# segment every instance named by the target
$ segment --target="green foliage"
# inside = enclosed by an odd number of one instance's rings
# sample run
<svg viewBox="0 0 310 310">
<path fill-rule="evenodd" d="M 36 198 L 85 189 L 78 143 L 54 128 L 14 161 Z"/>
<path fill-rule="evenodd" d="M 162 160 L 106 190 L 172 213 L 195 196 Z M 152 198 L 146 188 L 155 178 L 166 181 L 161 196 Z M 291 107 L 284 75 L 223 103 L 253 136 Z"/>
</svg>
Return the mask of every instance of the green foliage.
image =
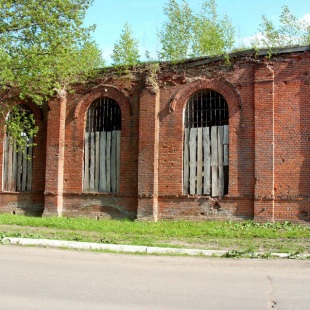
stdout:
<svg viewBox="0 0 310 310">
<path fill-rule="evenodd" d="M 242 257 L 245 253 L 244 251 L 230 250 L 232 251 L 229 251 L 222 255 L 224 256 L 221 257 L 228 258 L 238 258 Z"/>
<path fill-rule="evenodd" d="M 271 50 L 276 47 L 287 46 L 301 45 L 305 45 L 310 44 L 310 23 L 305 21 L 300 20 L 295 16 L 293 14 L 287 6 L 282 6 L 282 11 L 279 18 L 279 27 L 277 28 L 275 24 L 263 14 L 262 18 L 262 22 L 259 28 L 259 35 L 255 37 L 252 42 L 252 46 L 257 47 L 263 47 L 268 48 Z"/>
<path fill-rule="evenodd" d="M 154 59 L 152 58 L 149 50 L 146 50 L 145 52 L 145 56 L 146 60 L 150 62 L 150 61 L 154 61 Z"/>
<path fill-rule="evenodd" d="M 159 32 L 158 36 L 161 44 L 161 50 L 159 54 L 159 58 L 161 59 L 173 61 L 184 59 L 190 55 L 190 46 L 192 39 L 193 17 L 192 19 L 193 14 L 191 9 L 188 4 L 185 0 L 182 1 L 182 5 L 178 4 L 177 0 L 169 0 L 169 2 L 165 5 L 164 9 L 164 13 L 167 17 L 167 21 L 163 24 L 162 28 Z"/>
<path fill-rule="evenodd" d="M 221 19 L 217 13 L 215 0 L 205 0 L 202 5 L 200 14 L 195 14 L 189 6 L 186 0 L 183 0 L 181 5 L 175 0 L 170 0 L 164 8 L 164 12 L 168 20 L 163 25 L 158 35 L 161 46 L 161 50 L 159 54 L 159 59 L 169 60 L 174 62 L 189 57 L 200 57 L 226 53 L 232 48 L 234 41 L 235 30 L 227 16 Z"/>
<path fill-rule="evenodd" d="M 197 56 L 212 55 L 221 54 L 229 51 L 232 47 L 234 43 L 235 30 L 230 20 L 226 14 L 221 20 L 219 17 L 216 10 L 217 9 L 215 0 L 203 1 L 201 14 L 194 16 L 193 31 L 193 37 L 192 52 L 193 56 Z"/>
<path fill-rule="evenodd" d="M 39 105 L 47 98 L 61 89 L 67 89 L 68 85 L 86 78 L 93 69 L 102 65 L 101 53 L 94 42 L 90 41 L 90 33 L 94 27 L 84 28 L 82 24 L 85 12 L 93 0 L 52 0 L 48 1 L 42 0 L 0 0 L 0 90 L 3 102 L 14 101 L 17 93 L 21 99 L 28 97 Z"/>
<path fill-rule="evenodd" d="M 10 112 L 8 117 L 6 121 L 6 127 L 7 133 L 11 138 L 11 143 L 15 143 L 15 151 L 25 151 L 27 146 L 30 146 L 28 137 L 33 137 L 37 134 L 38 130 L 38 126 L 35 126 L 35 122 L 33 114 L 28 111 L 24 109 L 22 105 L 15 105 Z"/>
<path fill-rule="evenodd" d="M 38 218 L 13 215 L 0 215 L 0 233 L 7 236 L 18 233 L 25 237 L 38 233 L 43 238 L 86 241 L 123 244 L 145 245 L 152 246 L 185 247 L 205 249 L 227 249 L 230 256 L 246 255 L 251 256 L 255 251 L 297 253 L 310 253 L 310 226 L 294 225 L 290 222 L 280 223 L 258 223 L 251 221 L 234 222 L 224 221 L 220 222 L 216 221 L 196 222 L 186 221 L 152 222 L 105 220 L 97 220 L 85 218 L 62 218 L 50 217 Z M 2 225 L 15 225 L 11 227 Z"/>
<path fill-rule="evenodd" d="M 146 222 L 123 220 L 96 220 L 88 218 L 45 217 L 41 218 L 4 214 L 0 216 L 0 224 L 13 224 L 23 226 L 47 227 L 63 229 L 64 228 L 78 230 L 105 232 L 112 231 L 126 234 L 130 233 L 139 234 L 145 234 L 163 236 L 191 236 L 225 237 L 234 238 L 238 237 L 247 238 L 253 241 L 253 238 L 295 238 L 310 238 L 310 226 L 296 225 L 290 222 L 276 223 L 266 222 L 268 223 L 259 223 L 252 221 L 242 221 L 238 222 L 226 221 L 207 221 L 203 222 L 181 221 L 168 221 Z"/>
<path fill-rule="evenodd" d="M 127 23 L 125 23 L 122 33 L 118 42 L 114 44 L 113 55 L 112 53 L 111 57 L 114 62 L 113 65 L 118 66 L 124 66 L 126 67 L 138 64 L 139 62 L 140 54 L 139 56 L 138 42 L 133 36 L 133 32 L 131 26 Z"/>
</svg>

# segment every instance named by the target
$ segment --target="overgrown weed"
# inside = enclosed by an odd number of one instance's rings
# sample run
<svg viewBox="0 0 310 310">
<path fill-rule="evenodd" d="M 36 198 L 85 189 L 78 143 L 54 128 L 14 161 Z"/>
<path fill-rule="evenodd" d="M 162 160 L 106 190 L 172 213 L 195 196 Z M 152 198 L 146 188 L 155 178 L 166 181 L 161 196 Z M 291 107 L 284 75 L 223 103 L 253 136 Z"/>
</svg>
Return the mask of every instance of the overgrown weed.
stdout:
<svg viewBox="0 0 310 310">
<path fill-rule="evenodd" d="M 238 222 L 228 221 L 206 221 L 202 222 L 184 221 L 171 221 L 145 222 L 125 220 L 98 220 L 86 218 L 64 218 L 53 217 L 39 218 L 5 214 L 0 216 L 0 236 L 37 238 L 104 243 L 170 247 L 193 247 L 201 249 L 224 249 L 228 251 L 238 251 L 227 254 L 233 256 L 243 255 L 261 251 L 268 252 L 297 253 L 310 253 L 310 226 L 296 225 L 289 222 L 277 223 L 257 223 L 253 221 L 242 221 Z"/>
</svg>

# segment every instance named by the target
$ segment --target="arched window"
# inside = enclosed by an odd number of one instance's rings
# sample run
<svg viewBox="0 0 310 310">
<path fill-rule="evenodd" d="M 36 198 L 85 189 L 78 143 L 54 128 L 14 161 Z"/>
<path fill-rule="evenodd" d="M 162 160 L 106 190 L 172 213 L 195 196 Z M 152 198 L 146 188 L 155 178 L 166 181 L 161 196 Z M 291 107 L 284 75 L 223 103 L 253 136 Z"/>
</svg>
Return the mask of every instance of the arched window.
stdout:
<svg viewBox="0 0 310 310">
<path fill-rule="evenodd" d="M 193 94 L 190 98 L 185 109 L 184 122 L 184 142 L 183 165 L 183 193 L 191 195 L 208 195 L 214 197 L 222 197 L 228 193 L 228 127 L 229 119 L 227 102 L 222 95 L 212 90 L 202 90 Z"/>
<path fill-rule="evenodd" d="M 30 134 L 30 131 L 34 130 L 34 120 L 32 112 L 27 106 L 21 105 L 16 105 L 10 112 L 8 116 L 9 120 L 4 140 L 3 175 L 3 191 L 18 192 L 31 191 L 32 183 L 32 170 L 33 138 Z M 19 141 L 16 141 L 10 133 L 10 126 L 15 124 L 18 124 L 24 128 L 21 129 Z"/>
<path fill-rule="evenodd" d="M 121 111 L 116 101 L 107 97 L 101 97 L 92 103 L 88 110 L 87 115 L 85 134 L 84 155 L 83 184 L 84 192 L 100 192 L 119 193 L 120 162 L 120 150 L 121 128 Z"/>
</svg>

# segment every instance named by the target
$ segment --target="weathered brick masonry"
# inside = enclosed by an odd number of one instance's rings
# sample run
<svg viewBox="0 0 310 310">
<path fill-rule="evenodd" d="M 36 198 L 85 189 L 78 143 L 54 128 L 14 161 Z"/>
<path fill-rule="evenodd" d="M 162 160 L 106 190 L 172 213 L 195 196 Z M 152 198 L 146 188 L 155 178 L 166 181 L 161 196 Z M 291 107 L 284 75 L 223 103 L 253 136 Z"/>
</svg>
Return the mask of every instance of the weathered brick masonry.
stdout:
<svg viewBox="0 0 310 310">
<path fill-rule="evenodd" d="M 0 213 L 15 212 L 19 213 L 51 215 L 151 219 L 253 219 L 259 221 L 310 221 L 310 47 L 297 47 L 289 49 L 281 49 L 269 59 L 265 50 L 254 55 L 254 50 L 231 54 L 229 66 L 222 57 L 195 59 L 176 64 L 144 64 L 128 73 L 121 74 L 112 70 L 105 71 L 96 79 L 84 85 L 76 85 L 75 92 L 52 98 L 42 112 L 32 104 L 24 103 L 30 107 L 40 128 L 34 151 L 32 192 L 0 192 Z M 227 102 L 229 114 L 229 169 L 228 194 L 223 197 L 211 197 L 207 195 L 184 195 L 183 185 L 184 133 L 184 111 L 190 97 L 203 89 L 210 89 L 223 96 Z M 119 190 L 115 193 L 83 190 L 84 136 L 88 109 L 95 100 L 105 97 L 112 98 L 121 109 L 121 124 Z M 0 154 L 3 158 L 4 149 L 1 143 Z"/>
</svg>

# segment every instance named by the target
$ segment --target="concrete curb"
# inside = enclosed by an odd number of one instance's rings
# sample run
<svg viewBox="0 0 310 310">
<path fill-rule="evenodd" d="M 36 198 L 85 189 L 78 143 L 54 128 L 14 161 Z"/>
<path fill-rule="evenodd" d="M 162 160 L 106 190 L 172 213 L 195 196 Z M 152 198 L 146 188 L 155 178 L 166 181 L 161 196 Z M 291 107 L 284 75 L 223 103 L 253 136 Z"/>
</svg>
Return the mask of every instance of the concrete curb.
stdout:
<svg viewBox="0 0 310 310">
<path fill-rule="evenodd" d="M 18 245 L 28 245 L 43 246 L 63 248 L 77 249 L 88 250 L 105 250 L 118 252 L 135 253 L 162 254 L 175 254 L 200 255 L 209 256 L 218 255 L 220 256 L 226 253 L 225 251 L 207 250 L 190 249 L 170 248 L 151 247 L 145 246 L 120 245 L 114 244 L 104 244 L 83 242 L 71 241 L 56 240 L 44 239 L 39 239 L 17 238 L 6 237 L 1 240 L 4 244 L 8 243 Z"/>
<path fill-rule="evenodd" d="M 68 241 L 60 240 L 40 239 L 18 238 L 9 237 L 5 237 L 1 240 L 3 244 L 23 245 L 42 246 L 47 247 L 64 248 L 86 250 L 104 250 L 116 252 L 133 253 L 160 254 L 166 254 L 198 256 L 210 256 L 221 257 L 229 251 L 215 250 L 185 249 L 186 248 L 163 248 L 159 247 L 139 246 L 125 245 L 92 243 L 86 242 Z M 284 258 L 305 258 L 310 257 L 310 254 L 305 254 L 295 255 L 293 257 L 288 253 L 269 253 L 273 257 Z M 253 255 L 259 257 L 267 253 L 259 252 L 255 252 Z"/>
</svg>

